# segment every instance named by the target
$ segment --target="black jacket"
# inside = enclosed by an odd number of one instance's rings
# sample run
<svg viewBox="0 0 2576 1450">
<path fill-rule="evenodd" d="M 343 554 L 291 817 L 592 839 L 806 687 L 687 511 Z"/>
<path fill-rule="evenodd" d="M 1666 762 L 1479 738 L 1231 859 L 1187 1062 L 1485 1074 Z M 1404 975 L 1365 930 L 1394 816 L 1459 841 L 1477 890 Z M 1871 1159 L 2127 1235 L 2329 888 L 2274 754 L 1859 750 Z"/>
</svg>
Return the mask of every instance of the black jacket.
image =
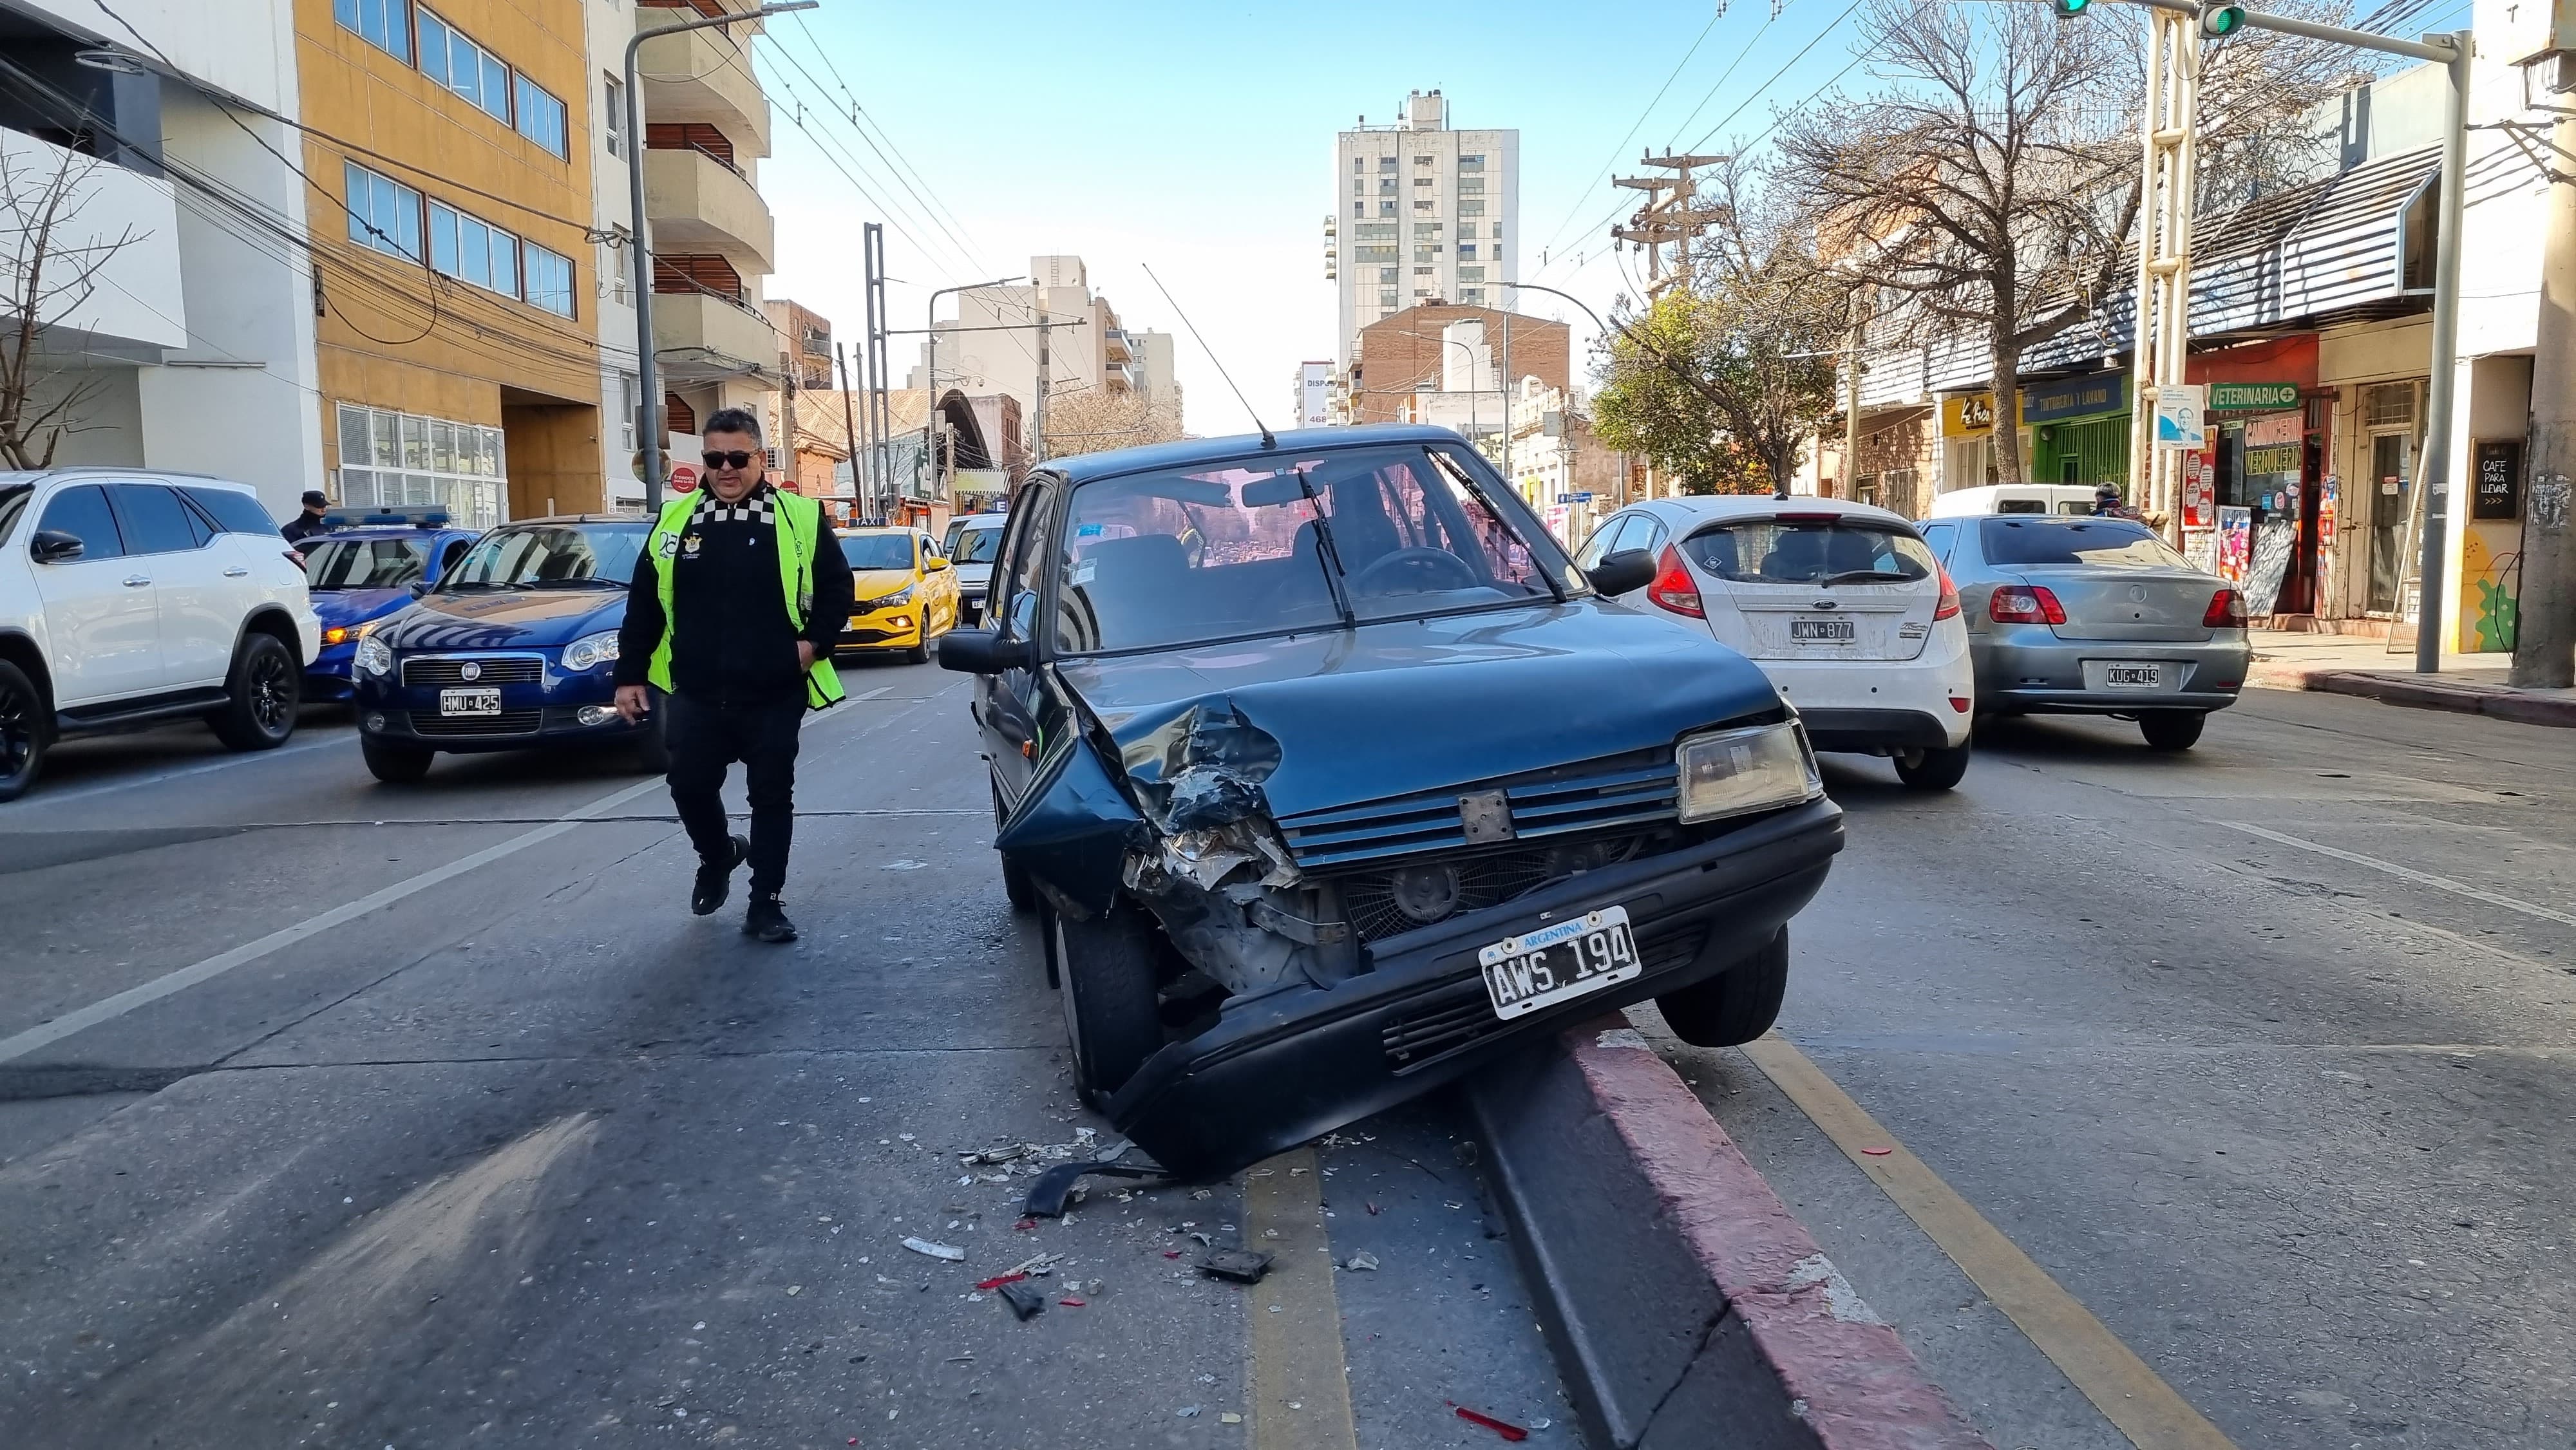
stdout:
<svg viewBox="0 0 2576 1450">
<path fill-rule="evenodd" d="M 815 644 L 818 658 L 828 658 L 852 605 L 854 579 L 828 521 L 819 519 L 812 564 L 813 598 L 803 630 L 792 626 L 782 594 L 778 553 L 782 535 L 769 506 L 774 491 L 764 483 L 737 506 L 725 507 L 708 491 L 680 537 L 678 551 L 669 561 L 655 559 L 649 547 L 638 560 L 630 586 L 615 677 L 619 685 L 646 683 L 651 658 L 667 627 L 660 601 L 658 567 L 672 568 L 675 626 L 671 640 L 671 678 L 674 692 L 705 704 L 801 704 L 807 696 L 795 644 L 801 639 Z"/>
<path fill-rule="evenodd" d="M 297 517 L 279 529 L 282 536 L 288 543 L 299 543 L 305 538 L 329 532 L 329 527 L 321 517 L 299 513 Z"/>
</svg>

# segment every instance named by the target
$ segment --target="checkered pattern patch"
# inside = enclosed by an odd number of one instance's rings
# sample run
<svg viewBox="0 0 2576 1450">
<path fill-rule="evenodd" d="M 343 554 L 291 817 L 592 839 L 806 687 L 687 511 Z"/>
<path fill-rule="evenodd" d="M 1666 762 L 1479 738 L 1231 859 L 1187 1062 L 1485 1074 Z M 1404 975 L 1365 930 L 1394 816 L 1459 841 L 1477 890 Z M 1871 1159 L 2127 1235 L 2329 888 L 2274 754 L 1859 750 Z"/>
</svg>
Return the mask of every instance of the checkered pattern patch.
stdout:
<svg viewBox="0 0 2576 1450">
<path fill-rule="evenodd" d="M 772 523 L 774 488 L 765 481 L 737 503 L 728 505 L 715 496 L 711 489 L 702 488 L 700 501 L 692 516 L 693 523 L 740 522 Z"/>
</svg>

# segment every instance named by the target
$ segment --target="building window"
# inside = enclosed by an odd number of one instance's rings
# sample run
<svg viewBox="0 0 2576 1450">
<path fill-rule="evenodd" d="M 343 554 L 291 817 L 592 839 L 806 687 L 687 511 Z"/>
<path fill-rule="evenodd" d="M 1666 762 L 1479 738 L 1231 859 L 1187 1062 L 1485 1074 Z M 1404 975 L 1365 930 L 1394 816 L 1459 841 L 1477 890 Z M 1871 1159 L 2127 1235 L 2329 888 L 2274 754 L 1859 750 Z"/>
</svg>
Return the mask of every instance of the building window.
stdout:
<svg viewBox="0 0 2576 1450">
<path fill-rule="evenodd" d="M 1396 267 L 1380 267 L 1379 272 L 1379 282 L 1391 285 L 1399 283 L 1400 278 L 1400 269 Z"/>
<path fill-rule="evenodd" d="M 614 77 L 603 78 L 603 100 L 604 138 L 607 151 L 613 156 L 623 156 L 625 140 L 625 94 L 622 82 Z"/>
<path fill-rule="evenodd" d="M 1365 158 L 1354 156 L 1352 160 L 1354 173 L 1359 174 L 1365 170 Z"/>
<path fill-rule="evenodd" d="M 1383 196 L 1392 196 L 1396 194 L 1396 183 L 1391 179 L 1383 179 L 1379 182 L 1378 189 L 1379 194 Z"/>
<path fill-rule="evenodd" d="M 1430 212 L 1436 210 L 1437 204 L 1435 200 L 1418 200 L 1413 203 L 1415 211 L 1422 212 Z"/>
<path fill-rule="evenodd" d="M 524 246 L 525 300 L 531 305 L 567 318 L 574 316 L 574 268 L 571 259 L 528 242 Z"/>
<path fill-rule="evenodd" d="M 412 60 L 411 18 L 409 0 L 334 0 L 334 16 L 341 26 L 359 35 L 382 50 L 407 64 Z"/>
<path fill-rule="evenodd" d="M 1353 185 L 1353 196 L 1366 196 L 1366 184 L 1363 179 L 1355 178 Z"/>
<path fill-rule="evenodd" d="M 1481 176 L 1460 176 L 1457 181 L 1457 190 L 1462 195 L 1482 195 L 1485 189 L 1484 180 Z"/>
<path fill-rule="evenodd" d="M 507 477 L 503 433 L 500 429 L 345 403 L 337 406 L 340 441 L 339 489 L 343 506 L 368 509 L 445 508 L 456 524 L 484 529 L 502 523 Z"/>
<path fill-rule="evenodd" d="M 1482 266 L 1463 266 L 1458 267 L 1457 274 L 1458 280 L 1462 283 L 1481 283 L 1484 279 Z"/>
<path fill-rule="evenodd" d="M 1483 214 L 1485 206 L 1483 199 L 1462 199 L 1458 204 L 1458 210 L 1462 216 L 1474 216 Z"/>
<path fill-rule="evenodd" d="M 1379 156 L 1377 169 L 1382 172 L 1387 172 L 1395 170 L 1397 165 L 1397 158 L 1392 155 Z"/>
<path fill-rule="evenodd" d="M 346 208 L 349 214 L 348 230 L 351 240 L 384 253 L 414 261 L 421 260 L 421 195 L 415 190 L 350 162 L 345 164 Z"/>
<path fill-rule="evenodd" d="M 1444 226 L 1441 222 L 1418 222 L 1413 225 L 1413 232 L 1418 241 L 1422 239 L 1438 239 Z"/>
<path fill-rule="evenodd" d="M 1380 290 L 1379 301 L 1381 308 L 1396 308 L 1399 304 L 1399 293 L 1396 289 L 1388 288 Z"/>
<path fill-rule="evenodd" d="M 423 73 L 508 126 L 511 122 L 512 71 L 506 64 L 425 8 L 417 12 L 421 50 L 420 67 Z"/>
<path fill-rule="evenodd" d="M 1398 206 L 1395 201 L 1380 201 L 1380 216 L 1394 216 L 1398 214 Z"/>
<path fill-rule="evenodd" d="M 1416 166 L 1429 166 L 1434 164 L 1437 156 L 1426 154 L 1417 154 L 1414 159 Z"/>
<path fill-rule="evenodd" d="M 1399 249 L 1391 245 L 1355 245 L 1352 259 L 1355 264 L 1389 262 L 1397 260 Z"/>
<path fill-rule="evenodd" d="M 1462 172 L 1473 172 L 1482 170 L 1484 166 L 1484 157 L 1480 154 L 1461 154 L 1458 159 L 1458 169 Z"/>
<path fill-rule="evenodd" d="M 617 378 L 618 417 L 617 424 L 620 450 L 631 454 L 639 448 L 637 427 L 639 378 L 635 375 L 622 373 Z"/>
<path fill-rule="evenodd" d="M 1413 269 L 1415 277 L 1429 277 L 1436 276 L 1437 268 L 1425 266 L 1418 266 Z"/>
<path fill-rule="evenodd" d="M 1434 185 L 1435 178 L 1424 176 L 1414 178 L 1414 186 L 1419 187 L 1429 187 Z"/>
<path fill-rule="evenodd" d="M 1484 301 L 1483 291 L 1482 287 L 1462 287 L 1459 298 L 1464 305 L 1482 305 Z"/>
<path fill-rule="evenodd" d="M 1463 242 L 1457 247 L 1457 256 L 1462 263 L 1476 258 L 1478 254 L 1476 244 Z"/>
<path fill-rule="evenodd" d="M 506 296 L 521 297 L 519 240 L 513 235 L 435 201 L 430 206 L 430 262 L 437 271 Z"/>
<path fill-rule="evenodd" d="M 1366 216 L 1366 203 L 1362 201 L 1353 203 L 1353 218 L 1358 219 Z"/>
<path fill-rule="evenodd" d="M 1457 235 L 1462 239 L 1472 238 L 1478 235 L 1476 223 L 1462 220 L 1457 227 Z"/>
<path fill-rule="evenodd" d="M 515 125 L 521 134 L 559 158 L 568 157 L 567 110 L 563 102 L 523 74 L 513 73 Z"/>
<path fill-rule="evenodd" d="M 1398 224 L 1379 222 L 1368 222 L 1355 227 L 1353 231 L 1354 241 L 1394 241 L 1399 237 L 1400 228 Z"/>
</svg>

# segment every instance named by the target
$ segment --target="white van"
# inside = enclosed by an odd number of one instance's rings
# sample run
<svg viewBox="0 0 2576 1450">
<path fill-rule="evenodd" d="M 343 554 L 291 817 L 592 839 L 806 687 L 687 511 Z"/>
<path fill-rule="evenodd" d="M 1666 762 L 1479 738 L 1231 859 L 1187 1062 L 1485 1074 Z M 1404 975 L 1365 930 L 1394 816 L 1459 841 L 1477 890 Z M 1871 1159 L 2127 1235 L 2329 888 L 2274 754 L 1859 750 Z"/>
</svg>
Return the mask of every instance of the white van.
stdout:
<svg viewBox="0 0 2576 1450">
<path fill-rule="evenodd" d="M 1937 494 L 1932 500 L 1928 518 L 2001 514 L 2046 514 L 2084 516 L 2093 513 L 2096 494 L 2095 486 L 2041 483 L 1984 485 Z"/>
</svg>

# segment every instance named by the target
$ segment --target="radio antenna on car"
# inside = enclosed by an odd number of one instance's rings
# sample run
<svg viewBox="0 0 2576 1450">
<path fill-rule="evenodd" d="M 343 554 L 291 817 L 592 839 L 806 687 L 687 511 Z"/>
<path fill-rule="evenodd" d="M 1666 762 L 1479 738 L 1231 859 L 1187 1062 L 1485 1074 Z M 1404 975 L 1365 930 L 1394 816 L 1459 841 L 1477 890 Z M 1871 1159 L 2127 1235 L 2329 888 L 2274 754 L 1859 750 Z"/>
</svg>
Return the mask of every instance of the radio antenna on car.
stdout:
<svg viewBox="0 0 2576 1450">
<path fill-rule="evenodd" d="M 1144 264 L 1143 270 L 1181 319 L 1203 351 L 1207 352 L 1213 364 L 1255 423 L 1265 449 L 1276 448 L 1276 439 L 1271 429 L 1260 419 L 1235 381 L 1176 300 L 1153 272 L 1149 264 Z"/>
</svg>

